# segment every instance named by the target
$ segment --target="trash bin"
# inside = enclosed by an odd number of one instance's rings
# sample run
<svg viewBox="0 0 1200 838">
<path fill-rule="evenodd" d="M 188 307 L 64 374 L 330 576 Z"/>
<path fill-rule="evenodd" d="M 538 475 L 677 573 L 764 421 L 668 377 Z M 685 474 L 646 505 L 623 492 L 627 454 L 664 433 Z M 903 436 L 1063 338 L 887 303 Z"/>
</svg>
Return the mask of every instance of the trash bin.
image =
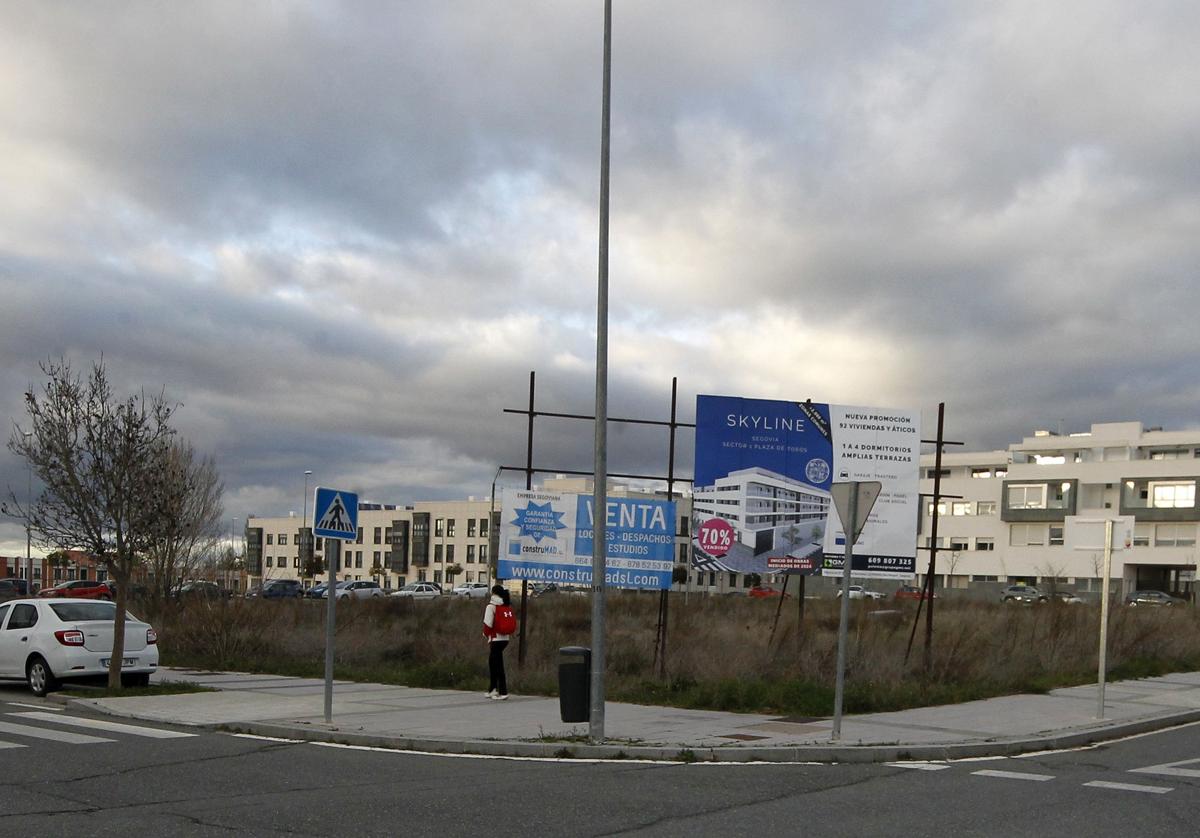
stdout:
<svg viewBox="0 0 1200 838">
<path fill-rule="evenodd" d="M 559 658 L 558 681 L 560 705 L 560 714 L 562 722 L 588 722 L 590 717 L 590 674 L 591 650 L 585 647 L 571 646 L 559 648 Z"/>
</svg>

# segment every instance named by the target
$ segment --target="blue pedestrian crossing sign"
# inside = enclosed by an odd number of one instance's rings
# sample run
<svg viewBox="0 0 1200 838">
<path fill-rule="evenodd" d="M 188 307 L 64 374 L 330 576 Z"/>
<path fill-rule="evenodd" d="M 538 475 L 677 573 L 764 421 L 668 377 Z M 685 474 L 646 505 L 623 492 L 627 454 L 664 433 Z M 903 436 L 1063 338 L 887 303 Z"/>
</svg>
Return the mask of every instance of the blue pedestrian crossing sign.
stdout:
<svg viewBox="0 0 1200 838">
<path fill-rule="evenodd" d="M 357 494 L 329 488 L 317 487 L 315 493 L 313 534 L 318 537 L 352 540 L 357 538 L 358 498 Z"/>
</svg>

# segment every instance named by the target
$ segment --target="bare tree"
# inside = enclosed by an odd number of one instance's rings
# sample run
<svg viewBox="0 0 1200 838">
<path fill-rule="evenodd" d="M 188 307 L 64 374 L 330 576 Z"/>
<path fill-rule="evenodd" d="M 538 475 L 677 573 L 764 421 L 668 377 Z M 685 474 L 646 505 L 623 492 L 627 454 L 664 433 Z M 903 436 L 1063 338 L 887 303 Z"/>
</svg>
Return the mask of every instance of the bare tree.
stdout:
<svg viewBox="0 0 1200 838">
<path fill-rule="evenodd" d="M 170 516 L 166 482 L 169 477 L 161 467 L 174 434 L 169 422 L 176 408 L 166 402 L 162 394 L 153 397 L 140 393 L 121 399 L 115 398 L 102 360 L 94 364 L 86 381 L 73 372 L 68 361 L 42 363 L 41 368 L 47 379 L 41 392 L 26 392 L 26 406 L 30 420 L 29 435 L 17 424 L 8 443 L 9 450 L 26 460 L 45 488 L 27 509 L 13 494 L 4 509 L 24 520 L 42 545 L 86 550 L 103 561 L 117 587 L 113 644 L 108 683 L 114 689 L 121 686 L 121 666 L 124 655 L 127 593 L 133 573 Z"/>
<path fill-rule="evenodd" d="M 199 457 L 190 443 L 177 440 L 163 451 L 165 504 L 163 526 L 150 539 L 146 554 L 153 576 L 153 593 L 159 601 L 166 599 L 174 588 L 187 578 L 195 575 L 200 564 L 206 560 L 216 563 L 224 513 L 222 501 L 224 488 L 213 459 L 209 456 Z"/>
</svg>

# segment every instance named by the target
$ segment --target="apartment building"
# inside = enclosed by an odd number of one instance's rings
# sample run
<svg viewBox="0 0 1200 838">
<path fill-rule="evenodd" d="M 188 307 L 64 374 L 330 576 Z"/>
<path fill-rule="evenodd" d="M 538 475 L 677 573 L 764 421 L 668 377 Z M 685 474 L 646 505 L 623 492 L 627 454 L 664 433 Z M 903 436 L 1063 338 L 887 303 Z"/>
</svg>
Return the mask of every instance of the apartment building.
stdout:
<svg viewBox="0 0 1200 838">
<path fill-rule="evenodd" d="M 1200 477 L 1200 430 L 1171 431 L 1125 422 L 1093 424 L 1088 432 L 1065 434 L 1040 431 L 1003 451 L 943 454 L 940 488 L 945 498 L 938 507 L 938 584 L 950 589 L 971 588 L 981 583 L 1040 583 L 1098 592 L 1102 575 L 1102 551 L 1078 549 L 1067 540 L 1069 518 L 1095 520 L 1129 515 L 1135 521 L 1130 548 L 1113 552 L 1112 579 L 1126 591 L 1145 587 L 1188 595 L 1194 590 L 1197 561 L 1196 539 L 1200 513 L 1195 501 Z M 932 500 L 926 497 L 920 527 L 920 546 L 928 549 L 932 540 Z M 935 458 L 931 453 L 922 457 L 921 493 L 932 496 Z M 918 567 L 927 567 L 927 558 L 918 558 Z"/>
<path fill-rule="evenodd" d="M 339 579 L 374 580 L 388 590 L 416 581 L 429 581 L 445 585 L 453 578 L 454 583 L 491 581 L 490 561 L 494 547 L 493 505 L 490 499 L 418 503 L 408 506 L 360 502 L 356 539 L 342 542 Z M 250 586 L 271 579 L 299 579 L 309 586 L 323 580 L 306 576 L 302 560 L 302 539 L 311 535 L 302 520 L 294 516 L 270 518 L 251 516 L 245 532 L 247 565 Z M 314 557 L 324 562 L 326 539 L 316 538 L 313 544 Z M 457 574 L 447 572 L 457 567 Z"/>
</svg>

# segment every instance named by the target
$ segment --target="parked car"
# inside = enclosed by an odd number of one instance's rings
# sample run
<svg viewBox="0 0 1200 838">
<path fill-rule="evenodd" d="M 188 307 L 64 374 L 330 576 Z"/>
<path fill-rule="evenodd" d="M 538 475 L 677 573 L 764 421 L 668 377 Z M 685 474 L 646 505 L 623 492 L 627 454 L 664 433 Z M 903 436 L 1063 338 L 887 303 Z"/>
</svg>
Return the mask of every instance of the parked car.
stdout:
<svg viewBox="0 0 1200 838">
<path fill-rule="evenodd" d="M 774 598 L 782 596 L 787 598 L 791 598 L 791 594 L 787 594 L 778 589 L 767 586 L 753 586 L 747 592 L 749 597 L 754 598 Z"/>
<path fill-rule="evenodd" d="M 439 584 L 427 582 L 413 582 L 405 585 L 398 590 L 391 594 L 391 596 L 416 600 L 425 600 L 436 599 L 442 595 L 442 590 Z"/>
<path fill-rule="evenodd" d="M 364 580 L 356 581 L 347 580 L 337 583 L 336 589 L 336 599 L 340 601 L 351 599 L 366 599 L 382 597 L 386 594 L 377 582 Z"/>
<path fill-rule="evenodd" d="M 471 598 L 488 598 L 490 591 L 490 586 L 485 582 L 468 582 L 454 588 L 452 592 L 455 596 Z"/>
<path fill-rule="evenodd" d="M 558 584 L 551 582 L 533 582 L 529 584 L 529 595 L 533 597 L 539 597 L 547 595 L 557 594 L 560 590 Z"/>
<path fill-rule="evenodd" d="M 905 584 L 898 588 L 894 595 L 894 600 L 915 600 L 913 601 L 927 600 L 931 598 L 937 599 L 937 593 L 931 595 L 922 588 L 917 586 Z"/>
<path fill-rule="evenodd" d="M 281 598 L 296 598 L 304 595 L 304 591 L 299 580 L 291 579 L 277 579 L 268 581 L 247 591 L 244 597 L 249 598 L 276 599 Z"/>
<path fill-rule="evenodd" d="M 1062 604 L 1083 604 L 1083 599 L 1071 591 L 1053 591 L 1048 596 L 1050 602 Z"/>
<path fill-rule="evenodd" d="M 1126 596 L 1124 601 L 1127 606 L 1164 606 L 1168 607 L 1185 604 L 1185 600 L 1173 597 L 1161 591 L 1153 590 L 1141 590 L 1132 592 Z"/>
<path fill-rule="evenodd" d="M 18 598 L 22 598 L 30 596 L 28 581 L 23 579 L 13 578 L 0 579 L 0 602 Z"/>
<path fill-rule="evenodd" d="M 324 594 L 327 587 L 327 583 L 322 583 L 309 588 L 304 593 L 305 598 L 324 598 Z"/>
<path fill-rule="evenodd" d="M 199 580 L 185 583 L 176 592 L 177 599 L 223 599 L 229 594 L 220 588 L 215 582 Z"/>
<path fill-rule="evenodd" d="M 112 591 L 105 583 L 92 580 L 76 580 L 60 583 L 52 587 L 40 590 L 37 596 L 43 598 L 71 598 L 112 599 Z"/>
<path fill-rule="evenodd" d="M 860 585 L 850 585 L 848 597 L 852 600 L 860 599 L 879 600 L 884 599 L 884 594 L 880 592 L 868 590 Z M 836 597 L 839 598 L 843 595 L 840 586 L 836 592 Z"/>
<path fill-rule="evenodd" d="M 1000 602 L 1009 604 L 1018 603 L 1032 604 L 1047 601 L 1048 597 L 1040 592 L 1037 588 L 1031 586 L 1021 585 L 1015 585 L 1005 588 L 1000 597 Z"/>
<path fill-rule="evenodd" d="M 61 681 L 101 678 L 107 673 L 111 656 L 116 606 L 109 600 L 26 598 L 0 604 L 0 678 L 25 680 L 34 694 L 40 696 L 57 689 Z M 149 624 L 126 615 L 122 682 L 128 686 L 145 686 L 158 666 L 157 634 Z"/>
</svg>

